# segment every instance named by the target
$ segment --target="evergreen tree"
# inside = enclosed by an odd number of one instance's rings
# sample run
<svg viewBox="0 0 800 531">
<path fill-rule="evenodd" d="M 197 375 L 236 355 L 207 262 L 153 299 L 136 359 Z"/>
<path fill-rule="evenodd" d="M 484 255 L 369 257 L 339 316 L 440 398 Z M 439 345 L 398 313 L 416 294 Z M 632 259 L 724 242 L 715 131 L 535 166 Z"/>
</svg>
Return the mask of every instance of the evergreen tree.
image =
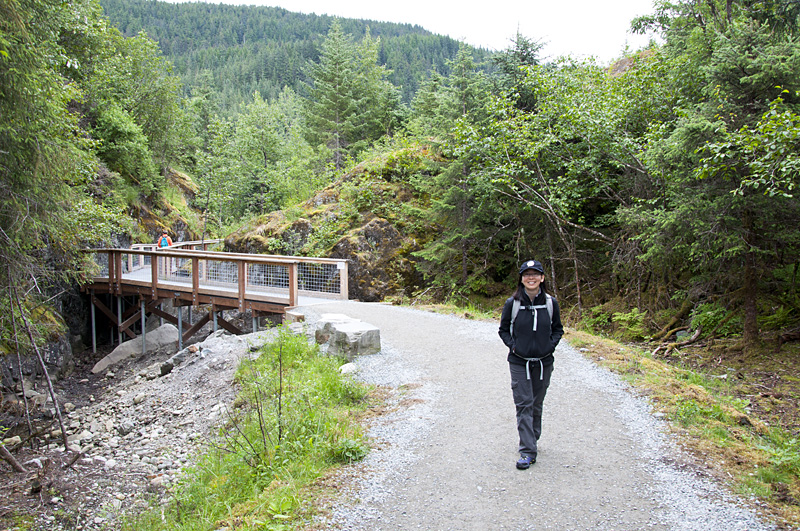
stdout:
<svg viewBox="0 0 800 531">
<path fill-rule="evenodd" d="M 348 149 L 360 124 L 356 120 L 358 115 L 355 58 L 355 50 L 351 37 L 343 32 L 339 21 L 335 18 L 323 44 L 319 62 L 311 66 L 311 74 L 313 81 L 306 111 L 306 118 L 309 129 L 309 140 L 330 150 L 334 166 L 338 169 L 343 167 L 348 154 Z"/>
<path fill-rule="evenodd" d="M 434 198 L 432 211 L 441 228 L 439 235 L 416 254 L 425 260 L 421 267 L 427 276 L 450 291 L 469 288 L 472 280 L 477 280 L 484 275 L 487 245 L 490 244 L 494 223 L 490 214 L 492 202 L 487 200 L 490 190 L 474 179 L 471 165 L 475 154 L 458 138 L 486 120 L 485 103 L 489 95 L 489 84 L 484 75 L 477 70 L 473 57 L 466 46 L 461 46 L 455 60 L 450 64 L 451 74 L 437 96 L 433 89 L 437 80 L 435 78 L 416 102 L 416 112 L 430 109 L 437 117 L 436 122 L 449 124 L 450 135 L 444 149 L 453 158 L 453 162 L 431 184 L 430 195 Z"/>
<path fill-rule="evenodd" d="M 335 20 L 323 45 L 319 63 L 311 66 L 313 83 L 307 107 L 306 116 L 311 142 L 323 145 L 331 151 L 335 169 L 342 169 L 346 158 L 354 155 L 385 134 L 390 133 L 400 124 L 400 105 L 398 93 L 386 79 L 389 73 L 383 66 L 377 64 L 380 41 L 371 38 L 369 30 L 359 46 L 353 44 L 351 36 L 343 32 L 339 23 Z"/>
</svg>

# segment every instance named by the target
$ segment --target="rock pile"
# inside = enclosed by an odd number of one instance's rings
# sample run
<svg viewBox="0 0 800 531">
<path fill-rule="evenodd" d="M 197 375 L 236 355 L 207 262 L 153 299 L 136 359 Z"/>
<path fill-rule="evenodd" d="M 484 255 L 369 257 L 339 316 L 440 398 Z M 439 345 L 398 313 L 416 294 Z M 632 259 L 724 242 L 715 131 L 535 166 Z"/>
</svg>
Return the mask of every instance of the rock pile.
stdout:
<svg viewBox="0 0 800 531">
<path fill-rule="evenodd" d="M 223 424 L 236 393 L 233 378 L 240 361 L 251 357 L 278 333 L 275 329 L 235 337 L 222 330 L 170 356 L 175 349 L 172 325 L 164 325 L 158 333 L 147 331 L 147 354 L 142 355 L 140 339 L 124 343 L 92 369 L 92 377 L 103 393 L 89 397 L 80 408 L 58 396 L 72 452 L 64 454 L 60 429 L 48 434 L 49 446 L 33 459 L 29 458 L 23 464 L 32 472 L 28 477 L 44 478 L 34 493 L 35 484 L 25 485 L 27 497 L 40 496 L 45 509 L 38 509 L 37 529 L 116 529 L 121 512 L 145 506 L 144 491 L 163 497 L 166 489 L 180 477 L 181 472 L 211 439 L 214 430 Z M 373 326 L 340 314 L 326 314 L 313 327 L 295 322 L 289 329 L 316 339 L 327 352 L 345 355 L 351 360 L 358 355 L 375 353 L 380 350 L 379 330 Z M 48 396 L 35 394 L 31 390 L 27 396 L 46 410 L 53 406 Z M 80 456 L 66 468 L 60 468 L 75 456 Z M 17 445 L 22 441 L 9 439 L 7 446 Z M 60 475 L 54 486 L 53 473 L 57 469 Z M 351 363 L 343 367 L 343 372 L 355 366 Z"/>
<path fill-rule="evenodd" d="M 216 332 L 200 343 L 188 347 L 166 360 L 153 355 L 121 361 L 103 375 L 103 396 L 89 396 L 89 406 L 76 408 L 71 404 L 62 404 L 70 447 L 82 455 L 66 472 L 62 485 L 75 484 L 75 489 L 60 489 L 56 494 L 51 487 L 43 499 L 50 510 L 42 511 L 36 526 L 41 529 L 114 529 L 120 510 L 130 508 L 131 503 L 144 504 L 141 495 L 144 491 L 160 494 L 179 477 L 181 470 L 209 439 L 210 432 L 224 420 L 235 393 L 233 375 L 240 361 L 250 356 L 277 333 L 273 330 L 234 337 L 223 331 Z M 51 445 L 40 458 L 26 461 L 27 469 L 38 469 L 43 476 L 51 460 L 64 462 L 67 457 L 57 458 L 63 450 L 60 430 L 50 434 Z M 58 511 L 74 515 L 69 525 L 62 523 L 52 515 Z"/>
</svg>

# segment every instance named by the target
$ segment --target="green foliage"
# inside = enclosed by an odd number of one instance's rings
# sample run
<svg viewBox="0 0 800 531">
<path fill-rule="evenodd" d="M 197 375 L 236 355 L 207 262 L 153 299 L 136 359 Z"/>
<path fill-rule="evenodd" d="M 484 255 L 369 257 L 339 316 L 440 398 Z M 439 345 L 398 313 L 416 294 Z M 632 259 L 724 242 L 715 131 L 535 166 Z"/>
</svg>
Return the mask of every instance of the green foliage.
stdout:
<svg viewBox="0 0 800 531">
<path fill-rule="evenodd" d="M 127 523 L 126 529 L 145 529 L 155 525 L 159 528 L 182 529 L 216 529 L 221 521 L 235 520 L 246 527 L 273 529 L 300 524 L 308 513 L 305 490 L 330 467 L 363 459 L 369 449 L 359 427 L 352 421 L 351 413 L 365 408 L 366 387 L 339 374 L 338 367 L 344 360 L 321 355 L 317 346 L 308 342 L 306 338 L 281 330 L 273 342 L 265 346 L 255 360 L 242 362 L 235 377 L 242 389 L 236 404 L 213 446 L 217 449 L 201 457 L 198 465 L 189 470 L 166 508 L 157 507 Z"/>
<path fill-rule="evenodd" d="M 647 328 L 645 322 L 647 315 L 647 311 L 642 311 L 637 308 L 633 308 L 630 312 L 617 312 L 612 315 L 612 321 L 616 326 L 616 336 L 620 339 L 630 341 L 639 341 L 645 338 L 648 334 Z"/>
<path fill-rule="evenodd" d="M 726 323 L 722 324 L 725 319 L 729 317 L 730 311 L 716 303 L 705 303 L 697 306 L 693 311 L 691 317 L 691 328 L 695 330 L 701 327 L 707 335 L 716 329 L 716 336 L 723 337 L 734 335 L 741 330 L 741 319 L 736 317 L 729 319 Z"/>
<path fill-rule="evenodd" d="M 598 306 L 590 309 L 584 314 L 580 324 L 580 328 L 594 334 L 606 334 L 610 329 L 612 321 L 612 316 L 604 310 L 602 306 Z"/>
<path fill-rule="evenodd" d="M 174 65 L 189 93 L 203 86 L 212 87 L 223 118 L 233 119 L 243 103 L 258 91 L 266 100 L 274 100 L 286 86 L 300 92 L 307 77 L 306 64 L 319 58 L 319 47 L 333 20 L 330 16 L 298 13 L 275 7 L 185 3 L 181 4 L 160 3 L 143 0 L 103 0 L 102 4 L 112 23 L 129 38 L 144 31 L 159 44 L 165 55 Z M 418 26 L 357 19 L 340 19 L 344 31 L 359 40 L 369 32 L 380 39 L 379 62 L 386 65 L 390 82 L 399 89 L 403 101 L 409 102 L 419 87 L 419 80 L 428 72 L 434 70 L 446 75 L 450 72 L 446 62 L 454 57 L 460 43 L 450 37 L 435 35 Z M 475 54 L 486 58 L 491 52 L 477 48 Z"/>
<path fill-rule="evenodd" d="M 368 453 L 369 449 L 362 440 L 342 439 L 337 442 L 331 449 L 331 454 L 336 461 L 347 464 L 363 459 Z"/>
<path fill-rule="evenodd" d="M 776 308 L 774 307 L 760 316 L 758 321 L 761 328 L 765 330 L 780 330 L 790 328 L 797 324 L 799 319 L 796 311 L 792 308 L 782 305 Z"/>
<path fill-rule="evenodd" d="M 158 184 L 156 171 L 148 144 L 148 140 L 141 128 L 126 111 L 117 107 L 109 106 L 101 111 L 94 129 L 94 134 L 100 141 L 98 148 L 98 154 L 106 163 L 111 170 L 117 172 L 138 184 L 145 195 L 151 195 L 157 191 Z"/>
<path fill-rule="evenodd" d="M 312 84 L 309 88 L 309 98 L 306 103 L 307 138 L 315 145 L 322 145 L 331 151 L 333 164 L 337 170 L 342 169 L 348 156 L 354 156 L 372 142 L 384 135 L 390 135 L 398 124 L 400 102 L 392 86 L 386 79 L 388 73 L 385 68 L 377 64 L 379 41 L 371 38 L 369 30 L 359 45 L 353 44 L 351 35 L 344 33 L 338 19 L 334 19 L 322 47 L 319 62 L 311 65 Z"/>
<path fill-rule="evenodd" d="M 796 476 L 800 473 L 800 439 L 799 439 L 780 429 L 772 429 L 760 443 L 758 447 L 768 453 L 770 457 L 770 463 L 774 469 L 773 473 L 776 472 Z M 775 482 L 775 478 L 770 478 L 771 482 Z"/>
</svg>

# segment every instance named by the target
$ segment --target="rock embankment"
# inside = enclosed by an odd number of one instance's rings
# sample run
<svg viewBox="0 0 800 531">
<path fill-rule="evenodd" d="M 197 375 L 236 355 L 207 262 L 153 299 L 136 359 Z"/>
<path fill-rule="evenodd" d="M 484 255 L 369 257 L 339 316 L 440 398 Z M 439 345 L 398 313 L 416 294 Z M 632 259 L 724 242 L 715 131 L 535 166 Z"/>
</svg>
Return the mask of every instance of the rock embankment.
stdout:
<svg viewBox="0 0 800 531">
<path fill-rule="evenodd" d="M 172 356 L 151 354 L 137 359 L 127 357 L 98 376 L 102 391 L 89 397 L 84 407 L 75 407 L 70 403 L 64 403 L 64 417 L 71 447 L 80 452 L 80 458 L 64 469 L 76 454 L 63 452 L 59 432 L 51 434 L 52 445 L 34 458 L 23 459 L 26 467 L 32 471 L 25 479 L 15 478 L 16 487 L 11 496 L 28 503 L 39 504 L 36 529 L 115 529 L 121 512 L 145 505 L 143 493 L 161 495 L 206 444 L 214 427 L 224 421 L 235 394 L 233 378 L 237 365 L 275 335 L 275 330 L 234 337 L 220 331 Z"/>
</svg>

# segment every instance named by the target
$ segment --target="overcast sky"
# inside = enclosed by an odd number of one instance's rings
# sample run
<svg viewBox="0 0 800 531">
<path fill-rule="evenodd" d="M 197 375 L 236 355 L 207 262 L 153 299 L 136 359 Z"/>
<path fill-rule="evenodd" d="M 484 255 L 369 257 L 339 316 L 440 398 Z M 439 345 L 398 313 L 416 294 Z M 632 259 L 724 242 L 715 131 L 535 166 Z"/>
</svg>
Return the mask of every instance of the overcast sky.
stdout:
<svg viewBox="0 0 800 531">
<path fill-rule="evenodd" d="M 496 50 L 508 49 L 518 29 L 526 37 L 546 43 L 542 56 L 551 58 L 568 54 L 579 57 L 595 56 L 601 63 L 607 63 L 620 55 L 626 45 L 635 50 L 647 44 L 649 37 L 633 35 L 629 32 L 630 22 L 635 16 L 653 13 L 652 0 L 575 0 L 564 2 L 549 0 L 485 0 L 481 2 L 463 2 L 428 0 L 382 1 L 368 0 L 223 0 L 224 3 L 252 5 L 278 6 L 296 12 L 334 15 L 343 17 L 415 24 L 435 33 L 447 35 L 475 46 Z"/>
</svg>

